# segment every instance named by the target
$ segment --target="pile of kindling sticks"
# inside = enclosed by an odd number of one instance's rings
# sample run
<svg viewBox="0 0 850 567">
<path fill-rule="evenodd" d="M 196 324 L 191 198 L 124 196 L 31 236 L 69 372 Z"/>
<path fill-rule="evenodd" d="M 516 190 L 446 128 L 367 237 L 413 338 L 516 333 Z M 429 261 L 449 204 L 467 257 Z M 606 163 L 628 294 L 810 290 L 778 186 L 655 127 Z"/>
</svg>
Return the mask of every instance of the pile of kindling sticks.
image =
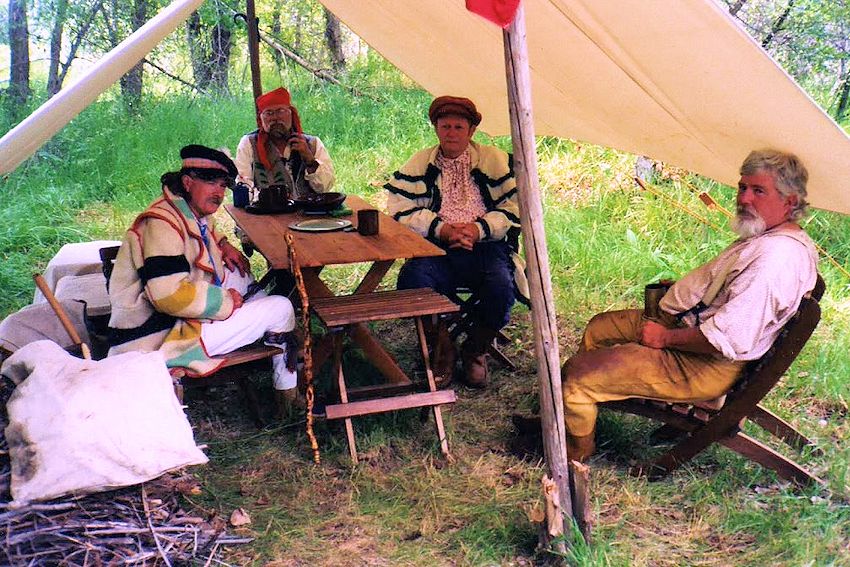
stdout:
<svg viewBox="0 0 850 567">
<path fill-rule="evenodd" d="M 61 565 L 70 567 L 104 565 L 164 565 L 169 567 L 180 564 L 227 565 L 221 558 L 222 546 L 247 543 L 254 538 L 230 536 L 225 533 L 226 519 L 213 513 L 201 512 L 202 517 L 181 508 L 179 495 L 199 492 L 196 480 L 188 473 L 170 473 L 145 484 L 82 497 L 64 499 L 13 509 L 9 506 L 11 472 L 8 446 L 3 433 L 7 424 L 5 406 L 9 392 L 5 384 L 0 390 L 0 565 Z"/>
</svg>

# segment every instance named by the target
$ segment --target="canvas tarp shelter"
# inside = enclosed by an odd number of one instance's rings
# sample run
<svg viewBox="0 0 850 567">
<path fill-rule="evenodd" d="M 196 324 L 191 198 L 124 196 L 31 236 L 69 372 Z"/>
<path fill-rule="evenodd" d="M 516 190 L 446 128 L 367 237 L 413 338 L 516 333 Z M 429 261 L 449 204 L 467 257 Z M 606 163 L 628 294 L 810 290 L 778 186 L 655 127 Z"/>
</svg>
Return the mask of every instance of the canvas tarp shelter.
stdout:
<svg viewBox="0 0 850 567">
<path fill-rule="evenodd" d="M 47 141 L 141 60 L 161 41 L 184 21 L 202 4 L 204 0 L 176 0 L 102 58 L 77 80 L 68 85 L 0 139 L 0 175 L 11 172 L 22 162 L 33 154 Z"/>
<path fill-rule="evenodd" d="M 738 166 L 751 149 L 773 147 L 797 153 L 810 170 L 809 199 L 814 206 L 850 214 L 850 139 L 714 0 L 524 0 L 536 134 L 571 138 L 649 156 L 736 186 Z M 433 95 L 452 94 L 473 98 L 485 118 L 479 128 L 493 135 L 510 134 L 501 29 L 466 10 L 463 0 L 319 0 L 374 49 Z"/>
<path fill-rule="evenodd" d="M 522 0 L 526 11 L 536 133 L 586 141 L 646 155 L 692 170 L 727 184 L 737 183 L 737 167 L 750 149 L 770 146 L 797 152 L 810 169 L 810 202 L 818 207 L 850 214 L 850 138 L 792 81 L 714 0 Z M 320 0 L 375 49 L 431 93 L 465 95 L 475 100 L 484 115 L 483 130 L 493 134 L 507 134 L 509 128 L 501 31 L 497 27 L 466 10 L 462 0 Z M 177 0 L 102 60 L 79 81 L 69 86 L 0 140 L 0 174 L 10 172 L 133 65 L 164 36 L 182 22 L 201 0 Z"/>
</svg>

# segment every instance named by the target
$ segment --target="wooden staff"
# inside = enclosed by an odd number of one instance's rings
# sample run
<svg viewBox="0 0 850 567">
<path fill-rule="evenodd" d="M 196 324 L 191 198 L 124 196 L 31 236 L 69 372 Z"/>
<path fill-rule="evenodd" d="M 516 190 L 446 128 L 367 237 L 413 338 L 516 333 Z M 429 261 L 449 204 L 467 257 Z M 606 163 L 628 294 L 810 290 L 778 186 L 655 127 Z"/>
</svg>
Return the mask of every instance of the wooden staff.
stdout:
<svg viewBox="0 0 850 567">
<path fill-rule="evenodd" d="M 41 274 L 33 274 L 33 278 L 36 285 L 43 294 L 59 319 L 62 325 L 75 345 L 79 347 L 85 360 L 91 360 L 91 353 L 87 344 L 83 343 L 80 337 L 65 311 L 54 295 L 46 281 Z"/>
</svg>

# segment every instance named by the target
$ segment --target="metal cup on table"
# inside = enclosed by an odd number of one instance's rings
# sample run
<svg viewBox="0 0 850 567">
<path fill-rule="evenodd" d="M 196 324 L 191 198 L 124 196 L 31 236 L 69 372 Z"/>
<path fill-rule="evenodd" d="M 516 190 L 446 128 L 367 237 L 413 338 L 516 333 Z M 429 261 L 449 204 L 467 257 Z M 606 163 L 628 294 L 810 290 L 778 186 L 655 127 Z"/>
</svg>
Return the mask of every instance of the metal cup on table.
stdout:
<svg viewBox="0 0 850 567">
<path fill-rule="evenodd" d="M 375 209 L 362 209 L 357 212 L 357 230 L 360 235 L 367 236 L 377 235 L 379 232 L 379 212 Z"/>
<path fill-rule="evenodd" d="M 246 208 L 249 204 L 250 198 L 249 193 L 250 193 L 248 185 L 243 182 L 238 182 L 233 189 L 233 202 L 235 207 L 240 208 Z"/>
</svg>

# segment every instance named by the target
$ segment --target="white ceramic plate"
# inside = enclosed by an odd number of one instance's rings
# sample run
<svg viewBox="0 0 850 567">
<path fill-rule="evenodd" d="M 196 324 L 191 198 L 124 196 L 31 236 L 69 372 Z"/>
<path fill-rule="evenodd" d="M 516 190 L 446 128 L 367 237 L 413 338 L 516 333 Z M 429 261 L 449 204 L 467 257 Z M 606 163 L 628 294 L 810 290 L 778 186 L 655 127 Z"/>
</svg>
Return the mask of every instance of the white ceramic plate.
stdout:
<svg viewBox="0 0 850 567">
<path fill-rule="evenodd" d="M 290 224 L 289 227 L 294 230 L 309 232 L 323 232 L 340 230 L 352 225 L 351 220 L 341 219 L 336 219 L 323 218 L 319 219 L 309 219 Z"/>
</svg>

